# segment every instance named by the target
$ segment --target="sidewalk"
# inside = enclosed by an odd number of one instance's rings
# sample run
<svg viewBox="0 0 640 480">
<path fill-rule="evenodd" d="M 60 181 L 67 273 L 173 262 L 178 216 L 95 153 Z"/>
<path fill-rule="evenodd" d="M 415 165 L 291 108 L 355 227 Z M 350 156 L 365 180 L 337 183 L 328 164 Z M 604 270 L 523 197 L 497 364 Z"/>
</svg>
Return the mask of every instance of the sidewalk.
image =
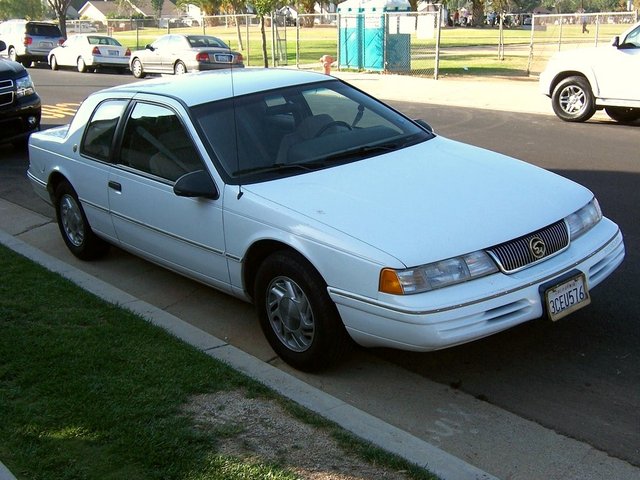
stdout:
<svg viewBox="0 0 640 480">
<path fill-rule="evenodd" d="M 550 99 L 539 92 L 537 79 L 533 78 L 453 77 L 442 78 L 438 80 L 402 75 L 385 75 L 373 73 L 361 73 L 343 72 L 332 70 L 332 75 L 349 83 L 380 99 L 400 101 L 496 110 L 525 113 L 554 115 Z"/>
<path fill-rule="evenodd" d="M 426 466 L 446 480 L 460 479 L 501 478 L 515 480 L 560 479 L 565 480 L 640 479 L 640 469 L 597 450 L 585 443 L 574 440 L 463 393 L 400 370 L 375 359 L 325 375 L 309 375 L 290 370 L 279 361 L 271 361 L 272 355 L 259 333 L 247 330 L 247 325 L 255 325 L 254 317 L 245 319 L 248 311 L 229 305 L 217 310 L 200 298 L 178 288 L 169 293 L 151 279 L 146 283 L 138 277 L 123 281 L 125 275 L 131 276 L 131 270 L 114 258 L 102 265 L 78 262 L 66 251 L 55 223 L 48 218 L 0 199 L 0 242 L 50 269 L 56 271 L 97 295 L 135 311 L 212 356 L 221 359 L 291 399 L 333 421 L 359 436 L 416 464 Z M 553 115 L 549 99 L 539 93 L 535 79 L 450 78 L 435 80 L 404 76 L 334 72 L 336 76 L 381 99 L 538 114 Z M 212 310 L 219 318 L 211 319 Z M 126 293 L 113 286 L 118 284 Z"/>
</svg>

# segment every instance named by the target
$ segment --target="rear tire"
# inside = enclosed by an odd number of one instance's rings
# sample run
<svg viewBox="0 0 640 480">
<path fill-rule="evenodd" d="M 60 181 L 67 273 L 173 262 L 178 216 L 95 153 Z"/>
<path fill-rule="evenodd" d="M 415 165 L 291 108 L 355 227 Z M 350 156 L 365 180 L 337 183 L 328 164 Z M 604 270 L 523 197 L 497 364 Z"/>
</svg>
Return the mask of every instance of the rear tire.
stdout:
<svg viewBox="0 0 640 480">
<path fill-rule="evenodd" d="M 82 57 L 79 57 L 77 60 L 77 68 L 78 72 L 83 73 L 84 73 L 87 71 L 87 67 Z"/>
<path fill-rule="evenodd" d="M 109 248 L 109 244 L 95 235 L 92 230 L 76 193 L 72 186 L 68 182 L 63 181 L 55 188 L 55 207 L 57 222 L 64 241 L 70 251 L 77 257 L 83 260 L 90 260 L 104 256 L 107 252 Z"/>
<path fill-rule="evenodd" d="M 298 253 L 290 251 L 278 251 L 266 258 L 258 270 L 255 279 L 255 303 L 261 327 L 272 348 L 286 363 L 300 370 L 307 371 L 316 371 L 325 369 L 337 363 L 349 349 L 350 340 L 334 303 L 329 297 L 326 284 L 318 272 Z"/>
<path fill-rule="evenodd" d="M 56 60 L 55 56 L 51 56 L 51 57 L 49 61 L 51 70 L 55 71 L 58 70 L 59 67 Z"/>
<path fill-rule="evenodd" d="M 186 73 L 187 73 L 187 69 L 185 65 L 182 61 L 178 61 L 174 66 L 174 74 L 177 75 L 182 75 Z"/>
<path fill-rule="evenodd" d="M 561 81 L 554 90 L 552 96 L 552 106 L 554 111 L 559 118 L 568 122 L 584 122 L 593 116 L 596 110 L 595 101 L 589 82 L 584 77 L 578 76 L 572 76 Z"/>
<path fill-rule="evenodd" d="M 631 123 L 639 119 L 640 119 L 640 108 L 620 107 L 605 107 L 605 110 L 609 117 L 614 120 L 621 123 Z"/>
</svg>

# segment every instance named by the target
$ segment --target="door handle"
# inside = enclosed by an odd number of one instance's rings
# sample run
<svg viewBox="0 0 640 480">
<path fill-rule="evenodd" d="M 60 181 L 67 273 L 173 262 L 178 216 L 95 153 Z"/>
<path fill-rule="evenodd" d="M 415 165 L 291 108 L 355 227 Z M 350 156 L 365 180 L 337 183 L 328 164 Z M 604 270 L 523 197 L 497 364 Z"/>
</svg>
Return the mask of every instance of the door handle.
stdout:
<svg viewBox="0 0 640 480">
<path fill-rule="evenodd" d="M 109 188 L 110 188 L 116 191 L 121 192 L 122 188 L 120 183 L 113 181 L 109 181 L 108 184 Z"/>
</svg>

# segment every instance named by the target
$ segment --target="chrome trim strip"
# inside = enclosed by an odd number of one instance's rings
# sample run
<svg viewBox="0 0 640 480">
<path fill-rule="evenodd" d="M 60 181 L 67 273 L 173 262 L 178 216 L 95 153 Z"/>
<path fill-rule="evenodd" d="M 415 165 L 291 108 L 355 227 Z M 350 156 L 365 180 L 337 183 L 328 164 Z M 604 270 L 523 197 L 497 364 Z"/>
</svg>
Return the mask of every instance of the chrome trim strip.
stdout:
<svg viewBox="0 0 640 480">
<path fill-rule="evenodd" d="M 36 183 L 41 187 L 46 190 L 47 188 L 47 182 L 43 181 L 34 175 L 28 170 L 27 171 L 27 175 L 28 179 L 34 183 Z"/>
<path fill-rule="evenodd" d="M 188 239 L 171 233 L 161 229 L 154 227 L 150 225 L 139 222 L 129 217 L 111 212 L 110 213 L 112 216 L 133 224 L 153 231 L 160 234 L 174 239 L 187 244 L 194 246 L 218 255 L 224 255 L 224 251 L 212 248 L 208 246 Z"/>
<path fill-rule="evenodd" d="M 355 300 L 376 307 L 399 313 L 413 315 L 423 315 L 436 314 L 469 306 L 484 302 L 528 288 L 534 285 L 544 283 L 552 279 L 560 276 L 570 271 L 583 262 L 596 255 L 610 245 L 621 233 L 619 228 L 614 235 L 598 249 L 590 254 L 559 271 L 536 280 L 512 289 L 506 290 L 484 298 L 439 309 L 419 311 L 402 308 L 376 301 L 374 301 L 369 298 L 336 289 L 332 287 L 328 287 L 328 292 L 334 295 Z"/>
</svg>

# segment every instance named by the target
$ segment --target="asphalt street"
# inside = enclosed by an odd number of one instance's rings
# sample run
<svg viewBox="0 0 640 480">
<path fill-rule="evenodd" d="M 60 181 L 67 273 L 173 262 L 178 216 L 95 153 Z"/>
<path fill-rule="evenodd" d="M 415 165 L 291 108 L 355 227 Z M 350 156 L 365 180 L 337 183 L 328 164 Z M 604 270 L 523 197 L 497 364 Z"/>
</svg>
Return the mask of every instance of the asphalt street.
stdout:
<svg viewBox="0 0 640 480">
<path fill-rule="evenodd" d="M 386 402 L 359 394 L 368 387 L 355 384 L 348 371 L 368 371 L 371 365 L 393 364 L 395 374 L 405 375 L 406 384 L 417 378 L 435 382 L 452 391 L 460 391 L 559 433 L 585 442 L 597 449 L 640 467 L 640 336 L 638 290 L 640 275 L 638 257 L 640 230 L 637 220 L 637 206 L 640 202 L 639 177 L 640 172 L 639 125 L 619 125 L 600 118 L 585 124 L 566 124 L 551 116 L 444 106 L 425 103 L 389 101 L 394 107 L 412 117 L 425 119 L 442 135 L 504 153 L 552 170 L 587 186 L 596 194 L 606 214 L 621 226 L 627 248 L 626 262 L 610 279 L 594 290 L 592 305 L 555 324 L 542 319 L 475 343 L 429 354 L 414 354 L 388 350 L 356 351 L 344 371 L 332 372 L 322 376 L 297 375 L 337 396 L 348 397 L 353 404 L 383 418 Z M 133 81 L 133 77 L 122 75 L 81 75 L 74 72 L 52 72 L 42 69 L 31 69 L 32 74 L 45 105 L 45 126 L 65 123 L 69 120 L 64 111 L 73 109 L 91 91 L 118 83 Z M 249 317 L 241 326 L 248 339 L 237 338 L 240 348 L 251 344 L 258 333 L 250 307 L 185 281 L 116 250 L 108 261 L 121 261 L 154 274 L 160 283 L 166 282 L 197 295 L 209 295 L 214 308 L 225 310 L 230 318 Z M 26 154 L 3 145 L 0 149 L 0 197 L 50 217 L 53 211 L 34 196 L 24 176 L 27 164 Z M 456 441 L 455 435 L 447 435 L 446 428 L 411 424 L 413 419 L 400 427 L 429 437 L 434 444 L 447 447 Z M 237 336 L 239 332 L 221 326 L 227 337 Z M 448 428 L 462 422 L 449 418 Z M 205 321 L 192 314 L 195 323 Z"/>
</svg>

